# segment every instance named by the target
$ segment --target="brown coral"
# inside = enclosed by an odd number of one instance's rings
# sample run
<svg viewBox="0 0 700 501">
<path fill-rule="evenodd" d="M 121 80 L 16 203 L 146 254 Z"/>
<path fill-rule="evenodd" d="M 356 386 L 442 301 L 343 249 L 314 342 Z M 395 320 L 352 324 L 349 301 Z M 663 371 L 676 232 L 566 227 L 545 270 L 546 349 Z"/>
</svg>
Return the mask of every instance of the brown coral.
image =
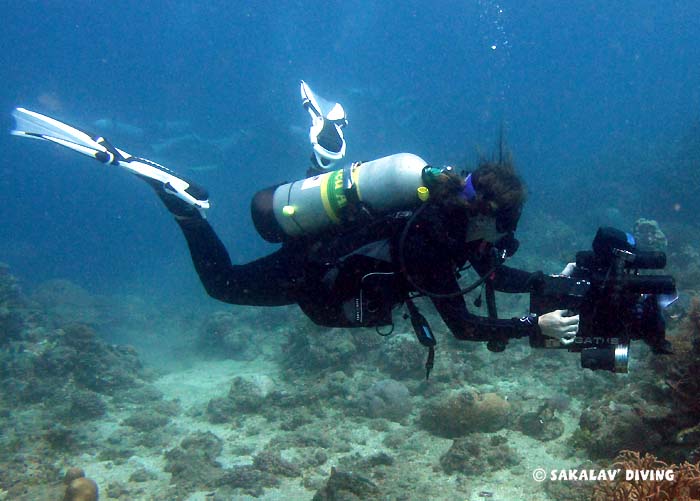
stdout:
<svg viewBox="0 0 700 501">
<path fill-rule="evenodd" d="M 602 482 L 596 485 L 592 498 L 593 501 L 628 501 L 645 500 L 668 501 L 685 501 L 700 500 L 700 463 L 693 464 L 686 462 L 680 465 L 668 464 L 651 454 L 647 453 L 642 457 L 638 451 L 623 450 L 618 456 L 612 468 L 621 470 L 614 480 Z M 627 480 L 624 471 L 649 471 L 651 470 L 659 471 L 666 470 L 673 472 L 673 480 L 665 478 L 659 480 Z"/>
<path fill-rule="evenodd" d="M 495 393 L 487 393 L 481 394 L 472 390 L 463 390 L 444 395 L 424 408 L 419 418 L 419 425 L 433 434 L 447 438 L 457 438 L 473 432 L 494 432 L 506 426 L 511 416 L 511 406 L 509 402 Z"/>
<path fill-rule="evenodd" d="M 64 485 L 70 485 L 74 479 L 75 480 L 79 478 L 85 477 L 85 473 L 83 469 L 78 467 L 70 467 L 66 472 L 64 479 Z"/>
<path fill-rule="evenodd" d="M 96 482 L 91 479 L 85 477 L 84 470 L 78 467 L 73 467 L 68 469 L 64 477 L 64 482 L 67 486 L 64 496 L 63 501 L 97 501 L 99 498 L 99 490 Z"/>
</svg>

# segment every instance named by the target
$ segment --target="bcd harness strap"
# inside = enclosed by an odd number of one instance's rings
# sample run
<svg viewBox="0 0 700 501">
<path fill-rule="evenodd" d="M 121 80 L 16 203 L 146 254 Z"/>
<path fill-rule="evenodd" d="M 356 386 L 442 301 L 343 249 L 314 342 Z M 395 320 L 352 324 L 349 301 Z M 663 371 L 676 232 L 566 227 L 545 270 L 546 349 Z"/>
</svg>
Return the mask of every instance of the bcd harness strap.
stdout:
<svg viewBox="0 0 700 501">
<path fill-rule="evenodd" d="M 410 297 L 405 302 L 407 306 L 412 326 L 419 342 L 424 346 L 428 348 L 428 356 L 425 364 L 426 372 L 426 380 L 427 380 L 434 365 L 434 349 L 437 343 L 427 319 L 421 314 Z"/>
</svg>

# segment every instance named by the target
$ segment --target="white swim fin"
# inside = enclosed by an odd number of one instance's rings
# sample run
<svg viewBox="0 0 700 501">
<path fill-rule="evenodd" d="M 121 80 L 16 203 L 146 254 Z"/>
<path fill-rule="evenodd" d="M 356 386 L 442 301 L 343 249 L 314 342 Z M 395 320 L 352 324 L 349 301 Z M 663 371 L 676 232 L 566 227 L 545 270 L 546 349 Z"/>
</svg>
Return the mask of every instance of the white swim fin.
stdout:
<svg viewBox="0 0 700 501">
<path fill-rule="evenodd" d="M 52 118 L 24 108 L 16 108 L 12 114 L 15 120 L 15 128 L 10 132 L 14 135 L 48 141 L 55 143 L 96 159 L 102 163 L 110 165 L 117 165 L 145 179 L 151 183 L 160 183 L 165 192 L 175 196 L 198 210 L 204 217 L 204 212 L 210 205 L 207 192 L 202 188 L 178 175 L 166 167 L 147 159 L 133 156 L 113 146 L 104 137 L 92 135 Z"/>
<path fill-rule="evenodd" d="M 320 170 L 328 170 L 337 162 L 345 157 L 346 149 L 346 142 L 344 136 L 343 129 L 347 124 L 347 119 L 345 111 L 341 104 L 324 99 L 313 92 L 306 82 L 302 80 L 300 86 L 303 107 L 308 111 L 312 121 L 309 133 L 309 138 L 312 145 L 315 162 Z"/>
</svg>

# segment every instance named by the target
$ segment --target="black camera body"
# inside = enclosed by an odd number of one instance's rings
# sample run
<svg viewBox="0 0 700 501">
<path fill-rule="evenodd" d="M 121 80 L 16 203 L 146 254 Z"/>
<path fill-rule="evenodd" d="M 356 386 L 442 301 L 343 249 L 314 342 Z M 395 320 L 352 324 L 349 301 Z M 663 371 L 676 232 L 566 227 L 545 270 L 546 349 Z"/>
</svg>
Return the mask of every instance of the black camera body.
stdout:
<svg viewBox="0 0 700 501">
<path fill-rule="evenodd" d="M 530 337 L 530 345 L 535 348 L 567 349 L 572 352 L 581 352 L 581 367 L 595 370 L 607 370 L 618 373 L 627 372 L 630 341 L 640 339 L 646 342 L 655 353 L 670 353 L 670 344 L 665 337 L 665 323 L 662 313 L 663 308 L 677 296 L 674 278 L 667 275 L 640 274 L 640 270 L 660 270 L 666 266 L 666 255 L 662 252 L 638 251 L 633 237 L 625 232 L 609 227 L 603 227 L 598 230 L 592 246 L 592 251 L 581 251 L 576 254 L 576 271 L 571 277 L 559 276 L 545 277 L 534 286 L 531 295 L 531 311 L 539 315 L 556 310 L 566 309 L 579 316 L 579 331 L 573 339 L 564 340 L 539 334 Z"/>
</svg>

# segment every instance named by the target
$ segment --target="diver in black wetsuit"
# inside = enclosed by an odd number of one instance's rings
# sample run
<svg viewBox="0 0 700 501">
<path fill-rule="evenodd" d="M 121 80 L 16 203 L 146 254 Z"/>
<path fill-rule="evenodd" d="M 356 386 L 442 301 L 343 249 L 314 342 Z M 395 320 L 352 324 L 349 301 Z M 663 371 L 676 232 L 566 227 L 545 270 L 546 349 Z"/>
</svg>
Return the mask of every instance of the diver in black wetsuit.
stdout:
<svg viewBox="0 0 700 501">
<path fill-rule="evenodd" d="M 329 231 L 321 237 L 289 238 L 278 251 L 247 264 L 233 265 L 224 246 L 206 220 L 193 208 L 161 190 L 157 191 L 177 220 L 188 243 L 194 265 L 207 292 L 214 298 L 233 304 L 267 306 L 298 304 L 307 316 L 317 324 L 332 327 L 365 327 L 391 325 L 391 309 L 401 304 L 414 292 L 427 292 L 440 315 L 455 337 L 465 340 L 488 341 L 525 337 L 541 329 L 544 334 L 556 337 L 576 335 L 578 316 L 568 316 L 562 311 L 511 319 L 481 317 L 469 313 L 457 281 L 457 270 L 469 262 L 494 290 L 515 293 L 528 293 L 543 274 L 527 272 L 499 265 L 501 252 L 514 252 L 517 242 L 513 237 L 524 199 L 524 187 L 508 161 L 499 163 L 484 163 L 465 180 L 451 171 L 442 173 L 432 199 L 409 217 L 404 214 L 394 214 L 343 230 Z"/>
<path fill-rule="evenodd" d="M 438 170 L 419 162 L 418 171 L 409 172 L 421 158 L 405 154 L 340 169 L 334 177 L 323 175 L 310 178 L 311 183 L 286 184 L 285 200 L 294 195 L 318 205 L 324 200 L 320 213 L 294 213 L 294 205 L 275 206 L 275 192 L 266 189 L 253 198 L 253 220 L 262 237 L 285 233 L 280 250 L 245 265 L 233 265 L 224 246 L 202 214 L 210 207 L 207 192 L 158 163 L 123 152 L 105 140 L 33 111 L 18 107 L 13 113 L 16 122 L 15 135 L 48 141 L 74 150 L 109 165 L 117 165 L 149 182 L 181 227 L 201 281 L 211 297 L 233 304 L 267 306 L 298 304 L 310 319 L 320 325 L 335 327 L 373 327 L 392 325 L 391 309 L 406 302 L 418 335 L 422 324 L 411 299 L 417 293 L 429 296 L 447 326 L 458 339 L 488 341 L 491 349 L 503 349 L 507 340 L 537 333 L 556 338 L 573 339 L 578 329 L 578 316 L 569 316 L 563 310 L 511 319 L 497 319 L 492 291 L 519 293 L 529 292 L 543 276 L 502 266 L 502 261 L 518 247 L 513 235 L 524 203 L 524 187 L 508 159 L 484 163 L 466 178 L 448 169 Z M 342 129 L 347 123 L 342 106 L 320 99 L 302 82 L 302 100 L 312 119 L 310 137 L 313 148 L 314 173 L 326 171 L 346 153 Z M 468 262 L 482 278 L 472 289 L 484 282 L 490 317 L 480 317 L 469 313 L 457 280 L 458 270 Z M 407 176 L 412 206 L 408 212 L 363 211 L 360 188 L 367 199 L 373 190 L 377 207 L 400 192 L 396 177 Z M 319 231 L 301 231 L 339 216 L 353 223 Z M 336 212 L 345 196 L 353 195 L 357 214 Z M 320 179 L 332 180 L 321 189 L 321 194 L 314 192 Z M 426 186 L 417 186 L 421 203 L 416 204 L 416 183 L 430 185 L 428 198 Z M 435 339 L 418 336 L 428 347 Z M 385 190 L 375 190 L 379 184 L 388 184 Z M 342 209 L 347 213 L 353 203 Z"/>
</svg>

